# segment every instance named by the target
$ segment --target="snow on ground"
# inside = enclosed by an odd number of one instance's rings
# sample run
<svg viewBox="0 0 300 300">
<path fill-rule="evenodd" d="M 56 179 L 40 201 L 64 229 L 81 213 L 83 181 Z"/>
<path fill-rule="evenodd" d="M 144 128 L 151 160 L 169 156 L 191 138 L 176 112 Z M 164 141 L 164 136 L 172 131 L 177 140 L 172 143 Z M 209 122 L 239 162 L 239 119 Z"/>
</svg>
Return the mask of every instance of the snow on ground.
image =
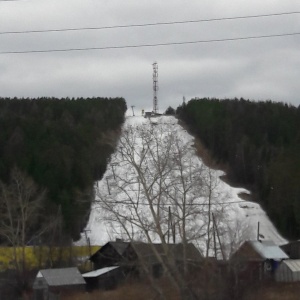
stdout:
<svg viewBox="0 0 300 300">
<path fill-rule="evenodd" d="M 143 117 L 133 116 L 126 118 L 121 139 L 128 137 L 128 131 L 132 132 L 130 138 L 134 145 L 134 155 L 144 152 L 144 145 L 140 136 L 134 134 L 142 128 L 156 132 L 161 131 L 166 135 L 171 132 L 177 136 L 185 150 L 186 159 L 190 163 L 189 168 L 195 171 L 202 168 L 206 172 L 203 176 L 210 179 L 214 184 L 212 202 L 212 208 L 217 213 L 222 212 L 222 217 L 218 222 L 219 230 L 223 233 L 221 241 L 230 246 L 239 244 L 244 240 L 257 238 L 258 221 L 260 225 L 260 239 L 272 239 L 277 245 L 287 242 L 277 231 L 259 204 L 243 200 L 239 197 L 240 193 L 250 193 L 245 189 L 232 187 L 220 179 L 224 172 L 207 168 L 200 158 L 196 156 L 194 146 L 194 138 L 184 129 L 178 123 L 177 119 L 171 116 L 163 116 L 147 119 Z M 137 193 L 138 185 L 135 172 L 131 164 L 125 163 L 121 148 L 125 146 L 120 144 L 113 155 L 102 180 L 96 183 L 96 201 L 92 205 L 89 220 L 85 229 L 89 240 L 92 245 L 102 245 L 109 241 L 124 237 L 124 228 L 107 217 L 110 213 L 100 208 L 97 200 L 106 199 L 113 202 L 113 210 L 124 215 L 132 213 L 125 201 L 139 201 L 143 205 L 142 193 Z M 205 235 L 207 218 L 202 215 L 198 218 L 190 219 L 190 228 L 202 227 L 202 231 L 197 236 L 195 233 L 193 242 L 204 252 L 207 245 L 207 236 Z M 202 196 L 198 198 L 190 195 L 189 201 L 203 206 L 208 204 Z M 124 227 L 128 226 L 128 230 L 135 231 L 135 237 L 138 237 L 137 230 L 132 224 L 127 224 L 127 219 L 123 217 Z M 148 218 L 150 214 L 145 205 L 138 213 L 144 218 Z M 87 239 L 84 233 L 81 238 L 76 244 L 87 244 Z M 145 163 L 141 165 L 152 174 L 150 164 Z M 163 154 L 165 150 L 161 144 L 160 150 Z M 174 179 L 179 173 L 172 172 Z M 154 241 L 158 241 L 156 236 L 152 235 Z M 164 144 L 164 138 L 159 143 Z M 146 157 L 145 162 L 150 160 Z M 157 192 L 154 187 L 153 193 Z M 198 192 L 194 189 L 194 194 Z"/>
</svg>

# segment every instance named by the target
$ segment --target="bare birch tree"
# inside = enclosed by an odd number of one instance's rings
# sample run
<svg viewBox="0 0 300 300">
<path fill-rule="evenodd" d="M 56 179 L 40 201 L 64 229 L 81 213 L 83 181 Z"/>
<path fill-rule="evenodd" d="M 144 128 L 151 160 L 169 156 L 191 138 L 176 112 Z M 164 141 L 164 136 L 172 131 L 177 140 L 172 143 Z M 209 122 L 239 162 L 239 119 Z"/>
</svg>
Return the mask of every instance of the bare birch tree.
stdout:
<svg viewBox="0 0 300 300">
<path fill-rule="evenodd" d="M 165 253 L 169 254 L 168 247 L 171 233 L 174 242 L 182 243 L 183 251 L 184 271 L 187 271 L 186 258 L 186 247 L 188 243 L 193 242 L 197 243 L 201 249 L 207 249 L 202 253 L 208 257 L 211 248 L 212 234 L 216 227 L 212 225 L 211 214 L 215 214 L 217 220 L 220 220 L 225 206 L 217 203 L 223 200 L 217 189 L 218 181 L 196 156 L 192 149 L 192 140 L 185 141 L 172 126 L 173 125 L 142 125 L 138 127 L 130 127 L 125 128 L 119 142 L 118 149 L 112 158 L 114 165 L 119 171 L 115 172 L 114 166 L 111 170 L 111 174 L 107 174 L 106 187 L 100 186 L 96 193 L 99 209 L 102 213 L 102 218 L 111 224 L 111 228 L 123 239 L 132 240 L 138 240 L 150 243 L 161 243 Z M 167 255 L 167 261 L 162 259 L 156 252 L 158 259 L 164 267 L 174 285 L 179 287 L 181 294 L 187 294 L 182 298 L 193 299 L 193 295 L 187 291 L 187 287 L 182 275 L 178 272 L 174 259 L 171 255 Z"/>
<path fill-rule="evenodd" d="M 13 253 L 12 261 L 13 261 L 15 268 L 20 275 L 27 269 L 25 247 L 33 241 L 38 239 L 48 230 L 50 225 L 43 222 L 47 218 L 41 215 L 45 198 L 45 190 L 39 189 L 32 179 L 16 168 L 14 168 L 11 174 L 11 180 L 7 185 L 0 181 L 0 236 L 2 244 L 12 247 Z"/>
</svg>

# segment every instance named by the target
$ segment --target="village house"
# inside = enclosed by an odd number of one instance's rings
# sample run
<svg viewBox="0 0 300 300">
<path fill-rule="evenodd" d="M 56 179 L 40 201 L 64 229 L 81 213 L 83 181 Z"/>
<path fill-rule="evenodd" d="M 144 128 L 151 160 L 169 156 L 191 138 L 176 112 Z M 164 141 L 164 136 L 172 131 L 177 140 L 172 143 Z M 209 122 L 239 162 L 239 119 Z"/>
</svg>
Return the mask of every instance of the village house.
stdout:
<svg viewBox="0 0 300 300">
<path fill-rule="evenodd" d="M 34 281 L 33 286 L 33 300 L 56 300 L 60 299 L 60 294 L 67 291 L 84 291 L 85 289 L 86 283 L 83 277 L 79 271 L 75 266 L 71 268 L 51 269 L 44 269 L 39 271 Z"/>
<path fill-rule="evenodd" d="M 288 256 L 279 246 L 275 245 L 273 241 L 265 240 L 264 241 L 258 240 L 253 240 L 251 241 L 245 241 L 237 251 L 233 255 L 231 258 L 231 265 L 235 273 L 236 273 L 240 280 L 248 281 L 254 281 L 266 279 L 273 279 L 275 272 L 278 267 L 280 262 L 285 259 L 289 258 Z"/>
<path fill-rule="evenodd" d="M 194 245 L 190 243 L 184 247 L 183 244 L 167 244 L 165 248 L 162 244 L 154 244 L 138 242 L 129 242 L 118 241 L 114 242 L 109 242 L 93 255 L 90 258 L 94 266 L 94 270 L 101 269 L 106 267 L 117 266 L 121 267 L 117 270 L 123 275 L 126 276 L 141 277 L 146 271 L 154 277 L 161 277 L 163 270 L 162 262 L 166 261 L 168 257 L 172 256 L 174 261 L 179 269 L 183 269 L 183 266 L 191 267 L 199 264 L 203 261 L 203 257 Z"/>
</svg>

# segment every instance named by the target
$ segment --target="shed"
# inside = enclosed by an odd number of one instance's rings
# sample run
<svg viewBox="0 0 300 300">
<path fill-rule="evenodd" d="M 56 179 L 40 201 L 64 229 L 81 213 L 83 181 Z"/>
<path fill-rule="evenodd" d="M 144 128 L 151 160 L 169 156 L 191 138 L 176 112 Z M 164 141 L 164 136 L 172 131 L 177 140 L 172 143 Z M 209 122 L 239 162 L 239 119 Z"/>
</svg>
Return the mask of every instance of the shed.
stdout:
<svg viewBox="0 0 300 300">
<path fill-rule="evenodd" d="M 39 271 L 35 279 L 33 284 L 34 296 L 34 300 L 55 300 L 59 298 L 59 294 L 64 291 L 69 290 L 84 290 L 86 283 L 84 279 L 76 266 L 71 268 L 51 269 L 44 269 Z"/>
<path fill-rule="evenodd" d="M 275 276 L 276 281 L 281 282 L 291 282 L 300 281 L 300 259 L 296 259 L 298 260 L 286 260 L 282 262 L 276 271 Z"/>
<path fill-rule="evenodd" d="M 88 290 L 99 289 L 104 289 L 106 290 L 115 288 L 124 278 L 124 274 L 119 266 L 110 266 L 112 267 L 107 267 L 96 270 L 86 273 L 82 275 L 87 283 L 87 288 Z"/>
</svg>

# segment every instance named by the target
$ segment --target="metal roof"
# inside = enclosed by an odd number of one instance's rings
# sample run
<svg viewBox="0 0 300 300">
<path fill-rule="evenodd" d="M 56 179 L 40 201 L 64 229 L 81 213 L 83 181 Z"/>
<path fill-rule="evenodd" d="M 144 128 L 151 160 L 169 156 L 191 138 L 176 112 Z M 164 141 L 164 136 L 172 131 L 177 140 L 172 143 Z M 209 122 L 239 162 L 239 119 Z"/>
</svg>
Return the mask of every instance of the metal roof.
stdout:
<svg viewBox="0 0 300 300">
<path fill-rule="evenodd" d="M 286 260 L 282 263 L 286 264 L 289 269 L 293 272 L 300 272 L 300 259 L 296 259 L 298 260 Z"/>
<path fill-rule="evenodd" d="M 113 266 L 111 267 L 107 267 L 103 268 L 93 271 L 86 273 L 85 273 L 82 275 L 84 278 L 97 277 L 113 270 L 117 268 L 119 268 L 119 266 Z"/>
<path fill-rule="evenodd" d="M 262 258 L 267 259 L 274 259 L 276 260 L 287 259 L 289 258 L 287 254 L 278 246 L 272 241 L 267 240 L 263 241 L 259 241 L 255 240 L 256 241 L 249 241 L 249 242 L 255 250 L 259 253 Z"/>
<path fill-rule="evenodd" d="M 46 269 L 40 270 L 39 274 L 38 272 L 38 277 L 42 276 L 46 281 L 49 286 L 62 286 L 75 285 L 86 284 L 85 280 L 84 279 L 79 271 L 76 267 L 71 268 L 51 269 Z"/>
</svg>

